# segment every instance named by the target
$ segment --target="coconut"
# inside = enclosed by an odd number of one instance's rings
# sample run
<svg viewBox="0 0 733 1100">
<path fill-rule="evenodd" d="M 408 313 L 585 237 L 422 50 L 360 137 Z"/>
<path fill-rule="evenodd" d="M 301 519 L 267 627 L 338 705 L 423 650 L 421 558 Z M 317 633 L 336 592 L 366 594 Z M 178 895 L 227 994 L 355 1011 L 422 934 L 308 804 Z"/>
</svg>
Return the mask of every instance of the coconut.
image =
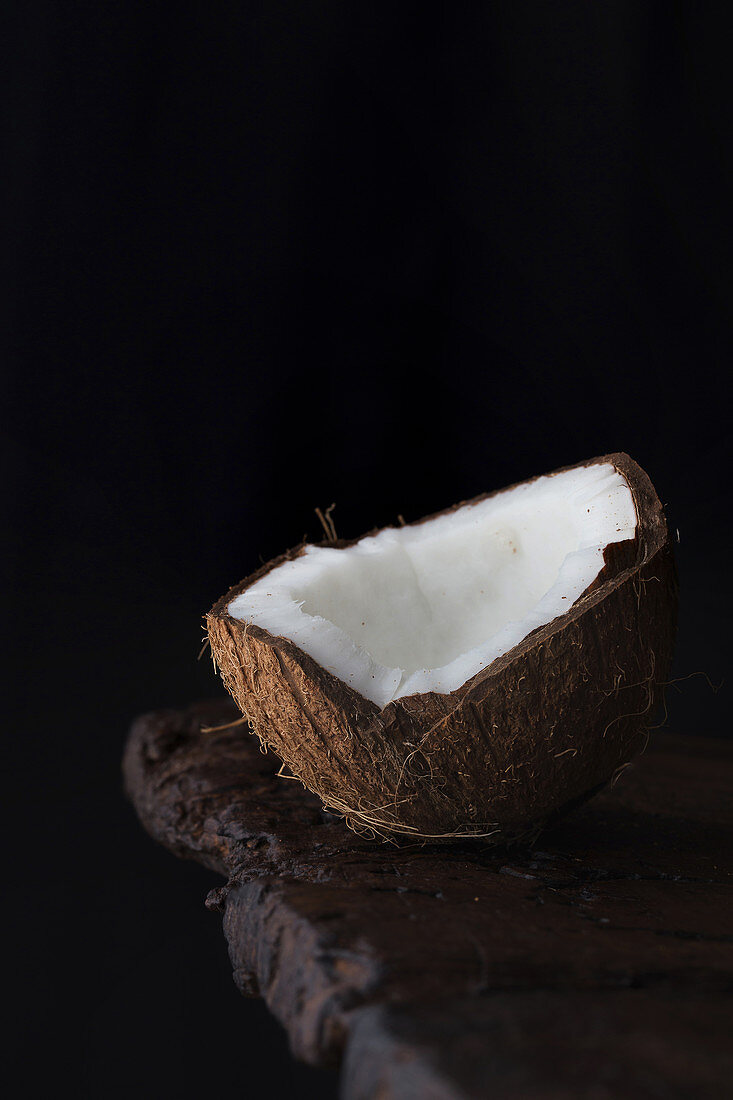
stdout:
<svg viewBox="0 0 733 1100">
<path fill-rule="evenodd" d="M 226 592 L 206 618 L 215 663 L 251 730 L 280 757 L 287 769 L 351 825 L 386 837 L 511 839 L 538 831 L 551 817 L 585 799 L 616 776 L 645 744 L 669 674 L 676 626 L 677 583 L 672 551 L 662 506 L 646 473 L 626 454 L 610 454 L 468 501 L 414 523 L 377 530 L 357 540 L 302 544 L 269 563 Z"/>
</svg>

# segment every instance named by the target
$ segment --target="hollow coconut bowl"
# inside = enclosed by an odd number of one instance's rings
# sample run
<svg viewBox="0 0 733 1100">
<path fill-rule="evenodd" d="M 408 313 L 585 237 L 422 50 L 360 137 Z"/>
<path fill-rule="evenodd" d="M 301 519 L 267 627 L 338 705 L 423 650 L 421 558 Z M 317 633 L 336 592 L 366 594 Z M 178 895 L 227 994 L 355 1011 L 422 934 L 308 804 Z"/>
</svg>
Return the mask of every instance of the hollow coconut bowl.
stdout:
<svg viewBox="0 0 733 1100">
<path fill-rule="evenodd" d="M 676 626 L 677 584 L 671 544 L 662 506 L 648 476 L 628 455 L 617 452 L 464 503 L 409 525 L 380 529 L 358 540 L 303 544 L 278 557 L 229 590 L 206 616 L 212 652 L 225 683 L 250 728 L 329 809 L 343 814 L 350 825 L 382 837 L 506 840 L 533 835 L 552 817 L 582 801 L 614 778 L 646 743 L 668 679 Z"/>
</svg>

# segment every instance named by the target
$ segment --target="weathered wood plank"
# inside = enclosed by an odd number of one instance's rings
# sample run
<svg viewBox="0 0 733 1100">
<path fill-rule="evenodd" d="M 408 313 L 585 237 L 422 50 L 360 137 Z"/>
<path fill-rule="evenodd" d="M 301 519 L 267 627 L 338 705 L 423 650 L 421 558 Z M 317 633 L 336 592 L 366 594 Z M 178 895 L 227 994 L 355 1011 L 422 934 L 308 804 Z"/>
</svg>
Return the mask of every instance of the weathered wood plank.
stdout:
<svg viewBox="0 0 733 1100">
<path fill-rule="evenodd" d="M 288 1030 L 295 1056 L 317 1063 L 343 1062 L 343 1094 L 345 1098 L 574 1097 L 673 1097 L 730 1095 L 733 1066 L 728 1039 L 733 1011 L 733 746 L 720 741 L 659 735 L 613 787 L 545 832 L 533 849 L 494 849 L 474 843 L 448 847 L 386 844 L 355 836 L 298 783 L 276 776 L 280 762 L 262 753 L 244 725 L 202 732 L 238 717 L 228 701 L 143 716 L 132 729 L 125 756 L 126 787 L 147 830 L 178 855 L 198 860 L 226 875 L 227 885 L 211 893 L 207 904 L 222 909 L 235 980 L 243 993 L 260 993 Z"/>
</svg>

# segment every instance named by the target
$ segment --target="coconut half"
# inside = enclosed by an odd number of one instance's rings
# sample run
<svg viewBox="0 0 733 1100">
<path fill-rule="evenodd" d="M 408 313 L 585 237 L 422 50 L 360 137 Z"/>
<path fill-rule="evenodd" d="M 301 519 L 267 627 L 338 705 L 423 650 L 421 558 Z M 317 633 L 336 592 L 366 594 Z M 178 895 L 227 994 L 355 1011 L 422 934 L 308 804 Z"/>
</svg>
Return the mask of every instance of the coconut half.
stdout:
<svg viewBox="0 0 733 1100">
<path fill-rule="evenodd" d="M 478 836 L 500 839 L 522 835 L 607 782 L 643 743 L 669 673 L 676 623 L 676 577 L 662 506 L 646 474 L 626 455 L 615 453 L 517 485 L 401 528 L 388 527 L 357 540 L 298 546 L 231 589 L 213 608 L 207 619 L 213 653 L 225 684 L 256 733 L 327 806 L 380 834 L 400 833 L 439 838 Z"/>
</svg>

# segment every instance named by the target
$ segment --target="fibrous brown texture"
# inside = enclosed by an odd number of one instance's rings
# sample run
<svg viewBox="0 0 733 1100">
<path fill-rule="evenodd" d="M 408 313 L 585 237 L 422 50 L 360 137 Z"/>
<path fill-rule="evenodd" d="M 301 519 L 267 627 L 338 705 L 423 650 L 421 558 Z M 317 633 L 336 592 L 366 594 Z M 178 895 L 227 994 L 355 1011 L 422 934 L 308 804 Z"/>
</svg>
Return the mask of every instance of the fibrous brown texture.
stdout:
<svg viewBox="0 0 733 1100">
<path fill-rule="evenodd" d="M 355 835 L 298 784 L 277 778 L 279 761 L 230 723 L 238 717 L 231 703 L 223 701 L 148 715 L 135 722 L 125 753 L 126 788 L 147 831 L 179 856 L 195 859 L 225 876 L 227 884 L 210 892 L 208 907 L 221 910 L 236 984 L 246 995 L 260 994 L 288 1032 L 295 1055 L 316 1064 L 342 1064 L 342 1100 L 690 1100 L 728 1098 L 733 1071 L 730 1032 L 733 949 L 730 918 L 733 883 L 733 750 L 727 742 L 660 733 L 614 786 L 545 831 L 540 847 L 492 848 L 474 844 L 384 846 Z M 244 1035 L 238 1062 L 250 1057 Z"/>
<path fill-rule="evenodd" d="M 584 799 L 613 777 L 645 743 L 669 673 L 676 625 L 676 577 L 668 531 L 661 504 L 648 477 L 626 454 L 612 454 L 582 464 L 610 463 L 625 477 L 633 496 L 638 520 L 635 540 L 607 546 L 603 572 L 566 614 L 541 627 L 456 690 L 446 694 L 431 692 L 397 698 L 381 709 L 325 669 L 288 639 L 233 618 L 227 610 L 233 599 L 282 562 L 301 555 L 302 546 L 273 561 L 230 590 L 206 617 L 212 651 L 226 686 L 254 732 L 325 805 L 343 813 L 350 824 L 377 832 L 447 839 L 464 836 L 504 839 L 538 828 L 554 814 Z"/>
</svg>

